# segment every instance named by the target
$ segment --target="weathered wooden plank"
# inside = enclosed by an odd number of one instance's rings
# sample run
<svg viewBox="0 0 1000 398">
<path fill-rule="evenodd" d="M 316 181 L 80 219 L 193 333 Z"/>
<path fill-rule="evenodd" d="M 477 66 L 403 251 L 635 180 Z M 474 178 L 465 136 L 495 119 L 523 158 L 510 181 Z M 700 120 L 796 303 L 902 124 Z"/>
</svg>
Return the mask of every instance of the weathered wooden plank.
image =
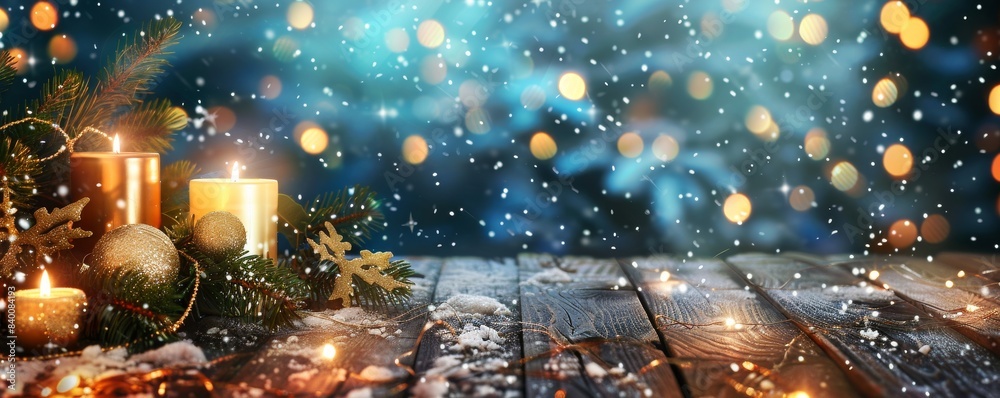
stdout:
<svg viewBox="0 0 1000 398">
<path fill-rule="evenodd" d="M 1000 255 L 995 253 L 987 254 L 962 253 L 954 252 L 944 252 L 935 257 L 935 260 L 946 263 L 961 271 L 965 272 L 967 278 L 977 280 L 988 288 L 988 294 L 984 295 L 996 298 L 1000 296 L 1000 288 L 997 287 L 1000 282 Z"/>
<path fill-rule="evenodd" d="M 755 291 L 746 289 L 746 283 L 730 268 L 720 260 L 702 259 L 680 261 L 665 257 L 631 259 L 622 261 L 624 270 L 636 284 L 644 303 L 654 315 L 657 330 L 666 343 L 672 359 L 682 370 L 685 390 L 693 397 L 713 396 L 720 397 L 754 396 L 754 392 L 775 396 L 794 396 L 798 392 L 805 392 L 813 397 L 840 397 L 857 395 L 840 368 L 808 337 Z"/>
<path fill-rule="evenodd" d="M 358 308 L 354 308 L 306 314 L 303 329 L 274 337 L 255 357 L 247 362 L 229 382 L 248 390 L 269 392 L 281 395 L 304 395 L 327 396 L 365 389 L 374 396 L 396 396 L 405 391 L 410 376 L 404 368 L 412 366 L 415 355 L 406 355 L 416 349 L 417 338 L 426 320 L 426 307 L 430 302 L 439 275 L 441 259 L 410 259 L 413 268 L 425 277 L 414 279 L 413 295 L 408 308 L 392 308 L 388 314 L 370 313 Z M 333 359 L 323 356 L 325 344 L 330 344 L 337 350 Z M 398 358 L 400 366 L 393 364 Z"/>
<path fill-rule="evenodd" d="M 929 394 L 960 397 L 994 395 L 1000 380 L 1000 358 L 889 291 L 857 278 L 836 266 L 815 265 L 793 259 L 761 255 L 742 255 L 727 259 L 728 263 L 736 268 L 747 282 L 751 284 L 788 317 L 792 319 L 835 359 L 864 394 L 878 396 L 924 396 Z"/>
<path fill-rule="evenodd" d="M 416 380 L 410 391 L 417 396 L 486 396 L 519 397 L 523 395 L 523 372 L 521 349 L 521 331 L 517 264 L 511 259 L 490 261 L 472 258 L 449 258 L 444 263 L 435 294 L 436 309 L 430 313 L 435 324 L 422 336 L 415 366 Z"/>
<path fill-rule="evenodd" d="M 883 257 L 879 256 L 844 262 L 835 262 L 838 266 L 861 278 L 870 280 L 874 284 L 892 291 L 901 298 L 926 312 L 934 318 L 942 321 L 960 333 L 996 354 L 1000 354 L 1000 304 L 979 294 L 983 290 L 980 285 L 981 280 L 967 279 L 968 274 L 940 261 L 929 262 L 923 259 L 904 256 Z M 825 261 L 817 257 L 802 259 L 815 264 L 821 264 Z"/>
<path fill-rule="evenodd" d="M 566 260 L 560 263 L 560 267 L 577 271 L 580 275 L 586 275 L 579 284 L 567 278 L 538 278 L 539 273 L 552 272 L 556 264 L 551 257 L 543 255 L 523 255 L 518 258 L 523 282 L 520 289 L 522 318 L 524 325 L 524 345 L 527 397 L 567 396 L 647 396 L 668 397 L 681 395 L 677 382 L 650 321 L 635 292 L 631 290 L 613 290 L 624 275 L 619 267 L 618 274 L 611 271 L 612 265 L 617 266 L 615 260 L 586 260 L 587 266 L 581 260 Z M 526 270 L 534 270 L 532 275 L 525 275 Z"/>
<path fill-rule="evenodd" d="M 616 261 L 607 259 L 598 259 L 586 257 L 555 257 L 547 255 L 526 255 L 526 261 L 520 261 L 521 271 L 521 282 L 530 285 L 553 287 L 572 287 L 578 289 L 609 289 L 613 290 L 626 289 L 633 289 L 625 274 Z"/>
</svg>

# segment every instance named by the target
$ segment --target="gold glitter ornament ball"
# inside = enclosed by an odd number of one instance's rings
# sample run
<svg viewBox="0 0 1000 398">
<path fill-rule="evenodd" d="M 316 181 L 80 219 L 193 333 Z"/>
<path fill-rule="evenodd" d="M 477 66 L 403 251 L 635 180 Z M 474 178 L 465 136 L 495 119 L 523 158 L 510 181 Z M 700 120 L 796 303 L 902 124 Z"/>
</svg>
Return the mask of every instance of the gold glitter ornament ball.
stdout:
<svg viewBox="0 0 1000 398">
<path fill-rule="evenodd" d="M 121 271 L 137 271 L 143 273 L 149 278 L 150 288 L 166 287 L 172 285 L 176 280 L 179 272 L 180 262 L 179 256 L 171 240 L 160 230 L 145 224 L 132 224 L 118 227 L 103 235 L 96 245 L 92 254 L 91 267 L 102 277 L 109 277 Z"/>
<path fill-rule="evenodd" d="M 197 221 L 193 233 L 193 242 L 199 251 L 215 259 L 220 259 L 229 255 L 242 253 L 247 240 L 246 229 L 238 217 L 226 211 L 214 211 L 206 214 Z"/>
</svg>

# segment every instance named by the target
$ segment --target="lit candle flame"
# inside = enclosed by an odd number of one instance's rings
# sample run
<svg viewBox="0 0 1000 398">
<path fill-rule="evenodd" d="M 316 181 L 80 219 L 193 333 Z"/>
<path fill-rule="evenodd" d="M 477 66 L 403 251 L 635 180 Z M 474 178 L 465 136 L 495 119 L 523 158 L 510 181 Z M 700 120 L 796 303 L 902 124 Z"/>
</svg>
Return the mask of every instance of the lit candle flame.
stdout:
<svg viewBox="0 0 1000 398">
<path fill-rule="evenodd" d="M 234 182 L 239 180 L 239 167 L 238 162 L 234 162 L 231 175 L 231 180 Z"/>
<path fill-rule="evenodd" d="M 336 355 L 336 351 L 335 347 L 331 344 L 328 343 L 323 346 L 322 352 L 322 356 L 327 359 L 330 360 L 334 359 L 335 355 Z"/>
<path fill-rule="evenodd" d="M 121 153 L 121 149 L 120 140 L 118 134 L 116 134 L 113 140 L 113 153 L 117 154 Z"/>
<path fill-rule="evenodd" d="M 40 287 L 40 293 L 42 297 L 51 297 L 51 285 L 49 277 L 46 270 L 44 270 L 41 278 Z"/>
</svg>

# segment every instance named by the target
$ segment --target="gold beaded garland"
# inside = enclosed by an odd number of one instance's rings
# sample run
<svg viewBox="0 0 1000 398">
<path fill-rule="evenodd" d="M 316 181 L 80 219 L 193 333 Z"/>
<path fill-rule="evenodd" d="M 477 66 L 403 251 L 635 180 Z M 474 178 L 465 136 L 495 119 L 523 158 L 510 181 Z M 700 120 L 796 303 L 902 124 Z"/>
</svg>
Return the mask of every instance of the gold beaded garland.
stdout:
<svg viewBox="0 0 1000 398">
<path fill-rule="evenodd" d="M 151 226 L 143 224 L 132 224 L 118 227 L 103 235 L 96 245 L 92 254 L 91 266 L 101 277 L 109 277 L 119 270 L 143 272 L 149 279 L 150 288 L 163 287 L 170 285 L 176 281 L 180 265 L 180 261 L 178 253 L 170 239 L 161 231 Z"/>
<path fill-rule="evenodd" d="M 214 211 L 206 214 L 197 221 L 193 233 L 193 242 L 199 251 L 215 259 L 223 258 L 229 255 L 241 253 L 247 241 L 246 231 L 244 226 L 238 217 L 226 211 Z"/>
</svg>

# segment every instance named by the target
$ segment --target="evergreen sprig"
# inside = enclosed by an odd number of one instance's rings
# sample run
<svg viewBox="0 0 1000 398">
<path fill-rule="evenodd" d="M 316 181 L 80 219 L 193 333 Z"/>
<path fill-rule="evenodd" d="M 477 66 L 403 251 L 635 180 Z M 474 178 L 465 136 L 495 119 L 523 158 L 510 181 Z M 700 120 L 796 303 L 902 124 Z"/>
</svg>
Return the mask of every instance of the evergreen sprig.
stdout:
<svg viewBox="0 0 1000 398">
<path fill-rule="evenodd" d="M 362 278 L 355 276 L 353 280 L 354 292 L 353 298 L 354 304 L 382 311 L 386 310 L 393 306 L 403 306 L 412 295 L 412 289 L 398 289 L 388 290 L 380 286 L 365 282 Z M 299 276 L 308 285 L 310 301 L 325 302 L 334 290 L 336 280 L 340 277 L 339 268 L 335 262 L 322 260 L 314 262 L 311 266 L 299 266 Z M 406 260 L 396 260 L 391 262 L 391 266 L 383 273 L 396 281 L 408 281 L 412 278 L 419 276 Z"/>
<path fill-rule="evenodd" d="M 177 338 L 168 329 L 182 314 L 191 289 L 191 277 L 185 277 L 175 285 L 169 285 L 167 289 L 162 286 L 154 286 L 147 274 L 139 270 L 128 270 L 120 269 L 109 274 L 87 272 L 83 274 L 90 306 L 89 315 L 84 332 L 86 338 L 97 341 L 106 346 L 128 344 L 131 351 L 145 349 Z"/>
<path fill-rule="evenodd" d="M 0 98 L 9 89 L 13 82 L 17 72 L 14 66 L 16 61 L 7 49 L 0 52 Z"/>
<path fill-rule="evenodd" d="M 308 292 L 306 284 L 289 268 L 275 265 L 270 259 L 261 256 L 241 254 L 216 261 L 188 245 L 187 251 L 202 264 L 204 277 L 201 290 L 197 302 L 197 308 L 200 314 L 219 315 L 236 319 L 248 323 L 257 324 L 273 330 L 290 325 L 301 317 L 297 311 L 303 308 Z"/>
<path fill-rule="evenodd" d="M 323 230 L 325 222 L 330 222 L 343 237 L 347 241 L 355 245 L 360 245 L 374 233 L 382 229 L 384 216 L 380 209 L 381 204 L 375 192 L 368 187 L 362 186 L 354 186 L 335 192 L 330 192 L 316 197 L 305 206 L 300 205 L 290 197 L 283 195 L 279 199 L 279 217 L 282 221 L 279 225 L 279 232 L 299 250 L 305 243 L 305 239 L 313 237 Z"/>
<path fill-rule="evenodd" d="M 188 217 L 189 200 L 187 194 L 190 180 L 201 171 L 194 163 L 186 160 L 182 160 L 170 164 L 163 168 L 161 175 L 161 209 L 164 226 L 171 229 L 176 225 L 184 223 Z M 180 236 L 187 236 L 191 231 L 181 231 Z"/>
</svg>

